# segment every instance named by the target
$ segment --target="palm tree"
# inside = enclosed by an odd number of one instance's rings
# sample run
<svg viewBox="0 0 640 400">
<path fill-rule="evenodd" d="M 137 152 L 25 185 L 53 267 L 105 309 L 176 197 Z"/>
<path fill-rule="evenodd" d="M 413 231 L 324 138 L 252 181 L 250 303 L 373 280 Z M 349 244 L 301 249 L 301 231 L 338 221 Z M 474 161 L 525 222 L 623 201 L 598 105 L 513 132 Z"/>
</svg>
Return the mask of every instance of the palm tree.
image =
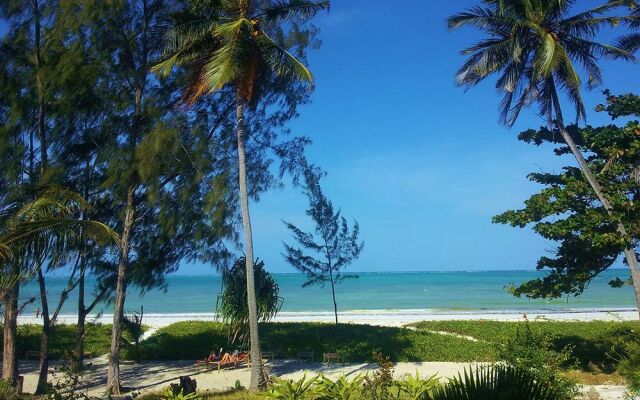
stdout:
<svg viewBox="0 0 640 400">
<path fill-rule="evenodd" d="M 572 136 L 566 128 L 559 99 L 558 88 L 564 91 L 570 101 L 575 106 L 576 121 L 585 120 L 585 109 L 581 95 L 581 79 L 575 65 L 581 66 L 588 75 L 588 87 L 600 84 L 602 75 L 597 60 L 604 55 L 629 59 L 633 58 L 626 50 L 596 42 L 594 37 L 602 27 L 616 25 L 622 18 L 604 15 L 611 10 L 629 3 L 625 1 L 611 1 L 605 4 L 574 15 L 568 15 L 575 0 L 486 0 L 487 5 L 483 7 L 478 6 L 450 17 L 447 22 L 451 30 L 470 25 L 486 33 L 488 37 L 461 52 L 469 56 L 457 73 L 457 83 L 462 86 L 473 87 L 491 75 L 498 75 L 496 88 L 505 94 L 500 107 L 500 121 L 509 126 L 514 124 L 523 108 L 537 102 L 541 116 L 546 117 L 549 127 L 555 125 L 604 208 L 617 226 L 617 230 L 623 239 L 628 241 L 629 236 L 623 224 L 613 216 L 613 208 L 596 177 L 587 164 L 578 145 L 580 138 Z M 628 245 L 624 251 L 631 274 L 637 301 L 640 310 L 640 273 L 635 251 Z"/>
<path fill-rule="evenodd" d="M 634 32 L 623 36 L 617 41 L 616 46 L 621 48 L 627 51 L 632 53 L 640 50 L 640 32 Z M 636 7 L 632 12 L 630 16 L 626 20 L 630 28 L 634 30 L 640 31 L 640 7 Z"/>
<path fill-rule="evenodd" d="M 50 187 L 31 196 L 23 194 L 10 198 L 6 196 L 0 199 L 0 293 L 4 308 L 4 322 L 3 367 L 2 378 L 15 385 L 17 377 L 16 336 L 16 328 L 18 308 L 17 300 L 20 281 L 31 276 L 35 271 L 31 268 L 40 264 L 39 262 L 29 263 L 34 258 L 38 258 L 45 248 L 55 248 L 57 252 L 64 252 L 87 238 L 103 241 L 113 240 L 117 241 L 118 235 L 107 226 L 99 222 L 78 219 L 73 216 L 90 208 L 87 202 L 78 194 L 61 188 Z"/>
<path fill-rule="evenodd" d="M 263 85 L 274 77 L 302 81 L 311 84 L 313 80 L 312 74 L 303 63 L 290 53 L 286 47 L 271 37 L 269 33 L 280 28 L 290 20 L 297 17 L 309 18 L 319 11 L 328 7 L 328 1 L 290 0 L 214 0 L 194 3 L 189 7 L 177 11 L 168 16 L 169 28 L 165 35 L 165 60 L 154 67 L 155 72 L 166 75 L 176 66 L 184 67 L 190 75 L 183 99 L 186 105 L 192 105 L 201 97 L 228 87 L 235 91 L 236 101 L 236 125 L 240 202 L 245 243 L 245 251 L 251 358 L 252 362 L 250 390 L 257 390 L 265 387 L 260 353 L 257 309 L 253 267 L 254 261 L 252 234 L 248 200 L 245 143 L 248 134 L 245 122 L 245 108 L 256 104 Z"/>
</svg>

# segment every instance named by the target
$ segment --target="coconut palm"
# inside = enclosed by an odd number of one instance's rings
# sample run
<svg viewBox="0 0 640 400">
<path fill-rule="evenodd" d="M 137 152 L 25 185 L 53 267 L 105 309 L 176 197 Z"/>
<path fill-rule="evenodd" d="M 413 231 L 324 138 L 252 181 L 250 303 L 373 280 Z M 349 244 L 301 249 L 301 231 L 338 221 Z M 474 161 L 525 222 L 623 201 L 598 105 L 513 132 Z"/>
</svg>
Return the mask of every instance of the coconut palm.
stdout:
<svg viewBox="0 0 640 400">
<path fill-rule="evenodd" d="M 607 15 L 611 10 L 628 4 L 628 1 L 611 1 L 606 4 L 573 15 L 569 14 L 575 0 L 486 0 L 483 7 L 478 6 L 450 17 L 447 22 L 451 30 L 470 25 L 486 33 L 487 37 L 461 52 L 469 56 L 457 73 L 457 84 L 471 88 L 490 76 L 497 75 L 496 88 L 504 94 L 500 107 L 500 121 L 509 126 L 513 126 L 523 108 L 536 103 L 542 116 L 546 118 L 550 128 L 555 126 L 576 159 L 581 170 L 603 206 L 617 225 L 617 230 L 623 240 L 628 241 L 629 236 L 625 227 L 612 215 L 613 208 L 596 177 L 589 167 L 579 147 L 581 138 L 566 129 L 559 97 L 559 90 L 564 92 L 575 108 L 576 121 L 585 120 L 585 109 L 581 95 L 582 80 L 578 71 L 579 66 L 588 74 L 587 85 L 593 87 L 601 82 L 602 73 L 597 61 L 602 56 L 633 58 L 626 50 L 597 42 L 596 35 L 602 27 L 617 25 L 622 18 Z M 635 252 L 628 245 L 624 252 L 631 272 L 637 301 L 640 306 L 640 272 Z"/>
<path fill-rule="evenodd" d="M 57 187 L 50 187 L 31 198 L 27 196 L 9 200 L 5 198 L 0 200 L 0 263 L 8 263 L 21 254 L 32 249 L 34 245 L 49 243 L 54 239 L 57 244 L 67 245 L 85 237 L 97 238 L 102 240 L 109 239 L 117 239 L 117 234 L 104 224 L 96 221 L 78 219 L 74 216 L 89 209 L 90 205 L 77 193 Z"/>
<path fill-rule="evenodd" d="M 117 240 L 118 236 L 107 226 L 99 222 L 76 218 L 82 212 L 90 208 L 87 202 L 78 194 L 61 188 L 51 187 L 33 194 L 23 194 L 13 197 L 5 196 L 0 199 L 0 294 L 4 308 L 4 337 L 2 378 L 14 384 L 17 378 L 16 345 L 17 300 L 20 281 L 31 276 L 34 272 L 33 267 L 42 263 L 29 261 L 40 257 L 48 248 L 55 249 L 57 253 L 62 253 L 71 247 L 77 246 L 78 242 L 87 238 L 102 241 Z"/>
<path fill-rule="evenodd" d="M 328 7 L 328 1 L 290 0 L 214 0 L 195 2 L 185 8 L 177 10 L 168 16 L 168 29 L 165 34 L 165 59 L 153 69 L 160 74 L 167 74 L 176 66 L 184 67 L 189 73 L 188 82 L 183 98 L 186 105 L 192 105 L 202 96 L 228 88 L 234 89 L 236 98 L 236 124 L 240 201 L 245 244 L 247 289 L 252 366 L 250 389 L 255 390 L 264 387 L 259 343 L 258 322 L 253 266 L 254 261 L 251 222 L 248 201 L 245 144 L 247 133 L 245 122 L 246 108 L 256 104 L 264 84 L 276 77 L 312 83 L 313 77 L 305 65 L 288 51 L 286 46 L 271 37 L 270 32 L 278 30 L 293 18 L 309 18 L 319 11 Z"/>
<path fill-rule="evenodd" d="M 632 12 L 630 16 L 626 20 L 630 28 L 637 32 L 630 33 L 621 37 L 617 42 L 617 46 L 626 50 L 626 51 L 633 52 L 640 50 L 640 7 L 636 7 Z"/>
</svg>

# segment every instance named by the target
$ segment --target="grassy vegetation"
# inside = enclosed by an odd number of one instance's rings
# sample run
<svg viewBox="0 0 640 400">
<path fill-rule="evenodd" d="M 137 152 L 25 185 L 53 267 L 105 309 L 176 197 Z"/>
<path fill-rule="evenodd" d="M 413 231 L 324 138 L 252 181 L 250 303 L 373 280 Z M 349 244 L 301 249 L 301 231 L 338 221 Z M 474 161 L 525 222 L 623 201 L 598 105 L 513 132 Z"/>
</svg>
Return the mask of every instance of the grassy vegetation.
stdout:
<svg viewBox="0 0 640 400">
<path fill-rule="evenodd" d="M 265 351 L 275 351 L 280 358 L 294 358 L 299 351 L 315 351 L 318 362 L 323 352 L 341 352 L 347 362 L 371 362 L 374 350 L 387 355 L 394 361 L 496 361 L 496 347 L 522 327 L 522 323 L 487 321 L 433 321 L 413 324 L 414 329 L 344 324 L 339 325 L 316 323 L 269 323 L 261 326 L 261 336 L 262 346 Z M 613 373 L 618 364 L 610 355 L 612 349 L 620 343 L 640 340 L 640 323 L 636 322 L 532 322 L 532 328 L 553 335 L 554 345 L 559 349 L 569 345 L 582 371 Z M 177 322 L 160 329 L 150 338 L 141 344 L 142 360 L 190 360 L 202 357 L 210 351 L 222 347 L 228 350 L 236 348 L 227 344 L 226 333 L 221 323 L 196 321 Z M 75 325 L 60 325 L 55 327 L 51 339 L 50 348 L 52 359 L 63 358 L 74 350 L 75 342 Z M 88 325 L 85 341 L 86 351 L 98 355 L 107 353 L 110 345 L 111 325 Z M 34 325 L 20 325 L 19 330 L 19 357 L 23 357 L 25 351 L 38 351 L 41 327 Z M 443 335 L 435 332 L 446 332 L 477 338 L 477 342 L 458 337 Z"/>
<path fill-rule="evenodd" d="M 51 359 L 61 359 L 69 357 L 75 349 L 76 339 L 76 325 L 55 325 L 50 338 L 49 349 Z M 86 324 L 85 348 L 85 352 L 91 353 L 95 356 L 101 355 L 107 353 L 110 347 L 111 329 L 111 325 L 95 324 Z M 18 325 L 18 338 L 17 343 L 18 357 L 23 359 L 26 351 L 39 351 L 40 345 L 40 336 L 42 327 L 38 325 Z M 2 337 L 2 332 L 0 328 L 0 340 Z"/>
<path fill-rule="evenodd" d="M 235 390 L 233 391 L 218 393 L 198 392 L 198 399 L 202 400 L 265 400 L 265 396 L 263 395 L 253 393 L 243 390 Z M 136 399 L 143 400 L 161 400 L 165 397 L 163 393 L 155 393 L 151 394 L 146 394 L 139 397 Z"/>
<path fill-rule="evenodd" d="M 393 361 L 496 361 L 496 347 L 523 327 L 523 323 L 486 321 L 435 321 L 412 324 L 415 329 L 398 328 L 343 324 L 338 325 L 315 323 L 272 323 L 261 325 L 262 348 L 266 351 L 274 351 L 282 358 L 295 357 L 298 351 L 315 351 L 318 358 L 325 352 L 334 351 L 341 352 L 348 362 L 370 362 L 374 351 L 389 355 Z M 550 334 L 558 350 L 570 346 L 581 370 L 585 371 L 613 373 L 618 363 L 611 355 L 611 350 L 622 342 L 640 340 L 640 324 L 636 322 L 610 322 L 597 321 L 593 322 L 531 322 L 532 329 Z M 176 323 L 157 331 L 143 346 L 143 359 L 194 359 L 202 356 L 211 350 L 221 348 L 230 349 L 222 324 L 211 322 L 189 322 Z M 446 332 L 476 338 L 476 342 L 459 337 L 443 335 L 435 332 Z"/>
<path fill-rule="evenodd" d="M 636 321 L 618 322 L 597 321 L 585 322 L 562 322 L 541 321 L 531 323 L 532 329 L 552 335 L 554 344 L 558 350 L 568 346 L 573 347 L 572 354 L 576 359 L 581 369 L 585 371 L 604 372 L 613 372 L 616 368 L 617 362 L 611 355 L 612 350 L 621 344 L 627 342 L 640 340 L 640 323 Z M 420 330 L 448 332 L 472 337 L 487 343 L 492 343 L 494 347 L 515 334 L 518 329 L 522 329 L 523 323 L 488 321 L 424 321 L 412 325 Z"/>
<path fill-rule="evenodd" d="M 298 351 L 315 351 L 317 358 L 321 357 L 323 352 L 340 352 L 347 362 L 373 361 L 372 353 L 376 351 L 390 356 L 393 361 L 488 361 L 494 359 L 494 349 L 490 344 L 470 341 L 464 339 L 427 332 L 423 332 L 402 328 L 398 328 L 343 324 L 338 325 L 317 323 L 270 323 L 261 326 L 261 345 L 264 351 L 274 351 L 282 358 L 295 357 Z M 195 322 L 189 321 L 176 323 L 159 330 L 143 344 L 143 359 L 195 359 L 221 347 L 228 349 L 226 336 L 222 325 L 214 322 Z"/>
</svg>

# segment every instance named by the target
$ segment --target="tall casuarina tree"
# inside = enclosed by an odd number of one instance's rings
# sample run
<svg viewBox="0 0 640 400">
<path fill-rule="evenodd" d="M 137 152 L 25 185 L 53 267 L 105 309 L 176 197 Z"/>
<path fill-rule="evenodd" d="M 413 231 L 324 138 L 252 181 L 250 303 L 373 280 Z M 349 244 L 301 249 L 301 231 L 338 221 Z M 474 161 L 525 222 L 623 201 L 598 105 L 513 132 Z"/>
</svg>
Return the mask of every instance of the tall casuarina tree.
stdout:
<svg viewBox="0 0 640 400">
<path fill-rule="evenodd" d="M 465 26 L 476 27 L 488 36 L 476 44 L 462 51 L 468 58 L 459 70 L 456 79 L 460 86 L 473 87 L 491 75 L 497 75 L 496 89 L 504 93 L 500 108 L 500 121 L 509 126 L 513 125 L 522 109 L 534 103 L 538 104 L 540 114 L 547 119 L 549 127 L 555 126 L 575 158 L 581 171 L 599 200 L 617 227 L 617 232 L 630 243 L 624 252 L 632 277 L 637 301 L 640 305 L 640 272 L 636 255 L 625 227 L 614 215 L 613 207 L 576 143 L 581 141 L 578 133 L 571 133 L 566 129 L 559 97 L 559 89 L 565 93 L 568 99 L 575 107 L 577 121 L 584 120 L 586 112 L 581 95 L 582 80 L 576 66 L 582 68 L 588 76 L 587 85 L 591 87 L 601 83 L 602 73 L 597 61 L 601 56 L 632 58 L 628 52 L 622 49 L 597 42 L 597 33 L 606 26 L 615 26 L 622 18 L 607 15 L 614 9 L 626 5 L 627 1 L 611 1 L 604 5 L 571 15 L 570 12 L 575 0 L 548 1 L 544 0 L 486 0 L 486 6 L 478 6 L 448 18 L 449 28 L 455 29 Z"/>
<path fill-rule="evenodd" d="M 334 309 L 335 323 L 338 324 L 338 311 L 335 289 L 335 285 L 345 279 L 359 277 L 352 274 L 343 274 L 342 270 L 358 258 L 364 247 L 364 242 L 359 240 L 359 225 L 355 220 L 352 229 L 339 210 L 335 211 L 333 204 L 326 196 L 322 190 L 319 182 L 324 173 L 312 166 L 307 166 L 304 170 L 305 187 L 304 192 L 308 199 L 310 205 L 306 212 L 315 224 L 314 232 L 306 232 L 288 222 L 284 222 L 292 234 L 299 247 L 295 247 L 284 243 L 285 250 L 284 257 L 293 267 L 307 275 L 307 280 L 302 286 L 323 285 L 328 281 L 330 285 Z"/>
<path fill-rule="evenodd" d="M 202 96 L 228 88 L 236 92 L 236 126 L 238 169 L 238 177 L 242 223 L 244 233 L 251 359 L 252 359 L 250 390 L 257 390 L 265 386 L 260 352 L 254 276 L 253 238 L 249 208 L 249 198 L 247 182 L 247 162 L 245 148 L 249 133 L 246 126 L 246 111 L 257 103 L 265 85 L 275 77 L 312 83 L 312 74 L 301 61 L 289 52 L 288 45 L 277 36 L 272 37 L 272 32 L 282 33 L 284 25 L 301 16 L 309 18 L 319 11 L 328 7 L 328 1 L 315 2 L 304 0 L 228 0 L 224 1 L 199 2 L 170 16 L 173 20 L 165 38 L 165 54 L 167 58 L 154 69 L 162 74 L 170 72 L 174 66 L 183 66 L 189 71 L 190 79 L 183 98 L 186 105 L 192 105 Z"/>
</svg>

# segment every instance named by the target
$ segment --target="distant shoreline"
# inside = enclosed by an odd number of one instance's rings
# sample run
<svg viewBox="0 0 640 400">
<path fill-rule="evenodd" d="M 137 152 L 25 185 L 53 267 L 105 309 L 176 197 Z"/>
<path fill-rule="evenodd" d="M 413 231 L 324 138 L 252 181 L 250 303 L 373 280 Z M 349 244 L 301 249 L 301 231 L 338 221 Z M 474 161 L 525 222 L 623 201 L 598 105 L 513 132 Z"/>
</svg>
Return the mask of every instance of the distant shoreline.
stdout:
<svg viewBox="0 0 640 400">
<path fill-rule="evenodd" d="M 638 313 L 636 309 L 628 308 L 613 308 L 609 309 L 574 309 L 552 310 L 474 310 L 462 311 L 440 310 L 358 310 L 339 312 L 339 319 L 341 323 L 363 324 L 385 326 L 401 326 L 411 323 L 422 321 L 462 320 L 524 321 L 524 317 L 531 321 L 540 320 L 563 321 L 589 321 L 602 320 L 609 321 L 638 319 Z M 154 328 L 160 328 L 181 321 L 216 321 L 216 315 L 212 313 L 192 313 L 158 314 L 144 314 L 144 324 Z M 324 311 L 320 312 L 280 312 L 272 322 L 310 322 L 331 323 L 335 320 L 333 313 Z M 113 318 L 113 314 L 104 314 L 97 318 L 95 315 L 87 317 L 87 321 L 109 324 Z M 34 316 L 21 315 L 18 320 L 19 324 L 38 324 L 42 321 Z M 77 320 L 77 315 L 60 315 L 57 323 L 66 324 L 75 324 Z"/>
</svg>

